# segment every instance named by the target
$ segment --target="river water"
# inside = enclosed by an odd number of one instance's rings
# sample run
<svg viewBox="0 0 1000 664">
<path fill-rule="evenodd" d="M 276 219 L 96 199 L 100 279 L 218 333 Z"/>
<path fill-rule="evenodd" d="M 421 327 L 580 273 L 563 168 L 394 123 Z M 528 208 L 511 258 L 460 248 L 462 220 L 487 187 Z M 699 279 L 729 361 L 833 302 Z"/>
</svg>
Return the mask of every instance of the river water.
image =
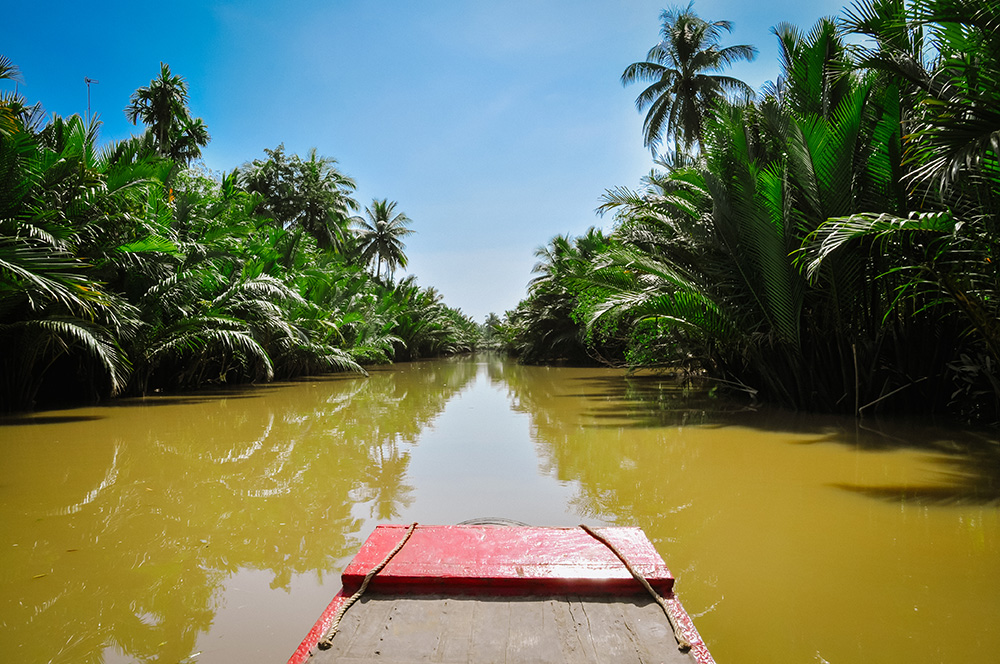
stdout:
<svg viewBox="0 0 1000 664">
<path fill-rule="evenodd" d="M 945 663 L 997 661 L 1000 639 L 1000 448 L 990 437 L 952 429 L 750 410 L 690 392 L 669 379 L 604 369 L 520 367 L 490 355 L 377 369 L 369 378 L 346 376 L 183 396 L 162 396 L 0 420 L 0 662 L 209 662 L 284 662 L 338 588 L 341 569 L 378 522 L 454 523 L 474 517 L 499 516 L 539 525 L 634 525 L 643 527 L 677 578 L 678 593 L 719 663 Z"/>
</svg>

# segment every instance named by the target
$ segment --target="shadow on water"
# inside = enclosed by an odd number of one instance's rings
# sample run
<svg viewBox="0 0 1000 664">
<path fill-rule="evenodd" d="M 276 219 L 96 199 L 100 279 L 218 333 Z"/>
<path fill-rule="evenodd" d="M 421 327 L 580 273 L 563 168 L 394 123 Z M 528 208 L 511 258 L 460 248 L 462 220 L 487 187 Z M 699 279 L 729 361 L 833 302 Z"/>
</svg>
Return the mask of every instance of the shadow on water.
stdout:
<svg viewBox="0 0 1000 664">
<path fill-rule="evenodd" d="M 529 409 L 528 401 L 539 400 L 538 389 L 552 399 L 580 399 L 599 404 L 590 408 L 588 427 L 623 430 L 694 426 L 705 428 L 741 427 L 778 434 L 796 434 L 795 445 L 835 444 L 847 446 L 863 453 L 885 453 L 904 450 L 922 452 L 940 469 L 927 484 L 877 487 L 836 484 L 836 488 L 884 501 L 944 505 L 983 505 L 1000 504 L 1000 442 L 995 431 L 974 431 L 917 419 L 878 418 L 859 420 L 849 416 L 800 413 L 770 407 L 756 406 L 745 400 L 717 395 L 708 384 L 699 384 L 667 375 L 624 375 L 619 372 L 601 375 L 582 375 L 571 379 L 571 390 L 561 389 L 554 381 L 550 389 L 536 383 L 531 394 L 524 393 L 520 401 Z"/>
<path fill-rule="evenodd" d="M 906 485 L 871 487 L 841 484 L 833 485 L 843 490 L 894 503 L 915 503 L 938 505 L 1000 505 L 1000 445 L 995 441 L 989 441 L 980 446 L 972 446 L 953 450 L 933 461 L 941 467 L 937 477 L 942 481 L 941 485 L 911 486 Z"/>
<path fill-rule="evenodd" d="M 600 400 L 604 404 L 592 416 L 599 426 L 618 429 L 624 426 L 632 428 L 657 428 L 665 426 L 708 425 L 724 426 L 731 424 L 733 419 L 757 409 L 747 403 L 718 398 L 710 388 L 672 377 L 642 376 L 610 376 L 577 380 L 582 383 L 588 383 L 587 389 L 568 394 L 569 397 Z"/>
<path fill-rule="evenodd" d="M 38 410 L 0 415 L 0 427 L 39 424 L 55 424 L 93 421 L 105 417 L 96 415 L 70 415 L 74 411 L 97 408 L 126 409 L 139 407 L 192 406 L 215 403 L 221 399 L 234 400 L 257 398 L 299 384 L 335 383 L 340 381 L 363 380 L 361 375 L 350 373 L 333 373 L 268 383 L 256 383 L 202 388 L 193 392 L 157 392 L 142 396 L 117 398 L 104 402 L 55 405 Z"/>
<path fill-rule="evenodd" d="M 116 409 L 145 408 L 169 406 L 196 406 L 216 402 L 222 399 L 234 400 L 251 398 L 260 396 L 262 388 L 257 386 L 242 388 L 233 388 L 225 390 L 201 390 L 196 393 L 177 395 L 154 394 L 146 397 L 131 397 L 116 399 L 106 403 L 82 404 L 0 416 L 0 427 L 7 426 L 82 423 L 104 419 L 112 415 L 70 414 L 76 411 L 83 411 L 87 409 Z"/>
<path fill-rule="evenodd" d="M 103 419 L 102 417 L 90 415 L 80 415 L 76 416 L 68 415 L 42 415 L 22 414 L 0 417 L 0 427 L 9 426 L 40 425 L 65 424 L 91 422 Z"/>
</svg>

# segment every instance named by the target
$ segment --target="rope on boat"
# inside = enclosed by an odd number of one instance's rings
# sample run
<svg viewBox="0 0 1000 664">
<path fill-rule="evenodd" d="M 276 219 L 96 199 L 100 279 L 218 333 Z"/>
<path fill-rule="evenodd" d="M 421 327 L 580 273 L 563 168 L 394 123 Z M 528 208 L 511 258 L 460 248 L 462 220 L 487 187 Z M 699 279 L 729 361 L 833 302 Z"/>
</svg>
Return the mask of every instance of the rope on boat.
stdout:
<svg viewBox="0 0 1000 664">
<path fill-rule="evenodd" d="M 365 591 L 371 579 L 388 564 L 391 559 L 401 550 L 416 528 L 417 523 L 413 522 L 409 527 L 403 537 L 381 562 L 370 570 L 366 575 L 359 589 L 343 604 L 335 615 L 329 628 L 317 644 L 319 650 L 327 650 L 332 647 L 332 642 L 341 621 L 348 608 L 360 598 Z"/>
<path fill-rule="evenodd" d="M 665 600 L 649 583 L 647 579 L 633 567 L 624 555 L 606 538 L 585 524 L 581 524 L 581 528 L 608 548 L 616 555 L 635 579 L 641 583 L 663 610 L 673 631 L 674 637 L 681 652 L 687 652 L 692 648 L 692 644 L 687 640 L 680 627 L 676 624 Z"/>
</svg>

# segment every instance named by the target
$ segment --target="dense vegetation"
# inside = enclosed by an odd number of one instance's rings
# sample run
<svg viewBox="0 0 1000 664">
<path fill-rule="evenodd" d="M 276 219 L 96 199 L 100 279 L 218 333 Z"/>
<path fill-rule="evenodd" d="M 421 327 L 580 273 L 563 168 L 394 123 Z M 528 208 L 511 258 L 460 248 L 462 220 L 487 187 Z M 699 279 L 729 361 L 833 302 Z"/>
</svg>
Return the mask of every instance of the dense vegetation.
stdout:
<svg viewBox="0 0 1000 664">
<path fill-rule="evenodd" d="M 57 401 L 79 401 L 236 382 L 259 381 L 330 371 L 364 372 L 362 365 L 467 351 L 475 345 L 480 330 L 466 315 L 445 305 L 435 290 L 418 287 L 412 276 L 395 283 L 392 270 L 407 263 L 402 242 L 410 220 L 386 200 L 375 200 L 366 220 L 355 215 L 354 182 L 313 149 L 306 157 L 285 153 L 283 145 L 221 177 L 190 166 L 210 138 L 203 120 L 190 116 L 186 82 L 163 64 L 159 76 L 134 94 L 126 111 L 129 120 L 146 125 L 145 133 L 122 142 L 98 146 L 99 121 L 45 116 L 40 104 L 29 105 L 18 93 L 5 92 L 0 103 L 0 411 L 22 410 Z M 13 63 L 0 55 L 0 79 L 18 80 L 21 74 Z"/>
<path fill-rule="evenodd" d="M 723 48 L 718 43 L 730 24 L 705 22 L 688 9 L 663 12 L 663 40 L 624 73 L 623 82 L 653 81 L 637 100 L 640 111 L 649 107 L 643 140 L 655 151 L 663 139 L 672 139 L 674 150 L 656 155 L 658 166 L 636 191 L 623 187 L 607 191 L 601 210 L 615 219 L 610 234 L 594 230 L 579 238 L 556 237 L 543 250 L 527 297 L 503 322 L 506 346 L 529 362 L 594 359 L 634 366 L 688 368 L 773 402 L 798 408 L 865 414 L 878 410 L 945 412 L 984 422 L 1000 420 L 1000 243 L 1000 6 L 989 0 L 861 0 L 837 19 L 820 19 L 807 33 L 784 23 L 773 28 L 781 46 L 780 76 L 754 97 L 724 76 L 713 87 L 709 73 L 753 54 L 750 47 Z"/>
</svg>

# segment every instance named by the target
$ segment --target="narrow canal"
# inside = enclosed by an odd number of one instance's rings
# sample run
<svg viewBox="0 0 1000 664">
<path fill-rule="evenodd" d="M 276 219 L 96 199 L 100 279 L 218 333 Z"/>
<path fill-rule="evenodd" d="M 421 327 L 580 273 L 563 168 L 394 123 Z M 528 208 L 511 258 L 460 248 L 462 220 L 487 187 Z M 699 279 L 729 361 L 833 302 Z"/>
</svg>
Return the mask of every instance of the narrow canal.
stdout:
<svg viewBox="0 0 1000 664">
<path fill-rule="evenodd" d="M 1000 448 L 995 439 L 953 429 L 740 410 L 651 376 L 626 377 L 614 370 L 525 367 L 484 356 L 381 368 L 369 378 L 346 376 L 196 395 L 153 397 L 109 406 L 40 413 L 0 422 L 0 662 L 208 662 L 284 662 L 339 586 L 338 573 L 378 522 L 453 523 L 474 517 L 499 516 L 540 525 L 609 524 L 642 526 L 678 579 L 678 592 L 719 663 L 946 663 L 994 661 L 1000 642 Z"/>
</svg>

